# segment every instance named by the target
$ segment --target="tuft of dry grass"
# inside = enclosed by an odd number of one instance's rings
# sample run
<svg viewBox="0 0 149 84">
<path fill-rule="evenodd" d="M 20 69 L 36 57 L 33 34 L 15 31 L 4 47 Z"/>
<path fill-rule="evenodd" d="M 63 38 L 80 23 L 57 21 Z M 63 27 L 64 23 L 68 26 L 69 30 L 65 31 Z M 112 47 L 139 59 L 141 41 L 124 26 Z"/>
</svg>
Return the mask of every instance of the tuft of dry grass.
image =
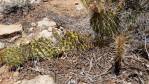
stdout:
<svg viewBox="0 0 149 84">
<path fill-rule="evenodd" d="M 111 10 L 113 9 L 108 9 L 111 8 L 105 5 L 108 3 L 113 3 L 111 2 L 107 2 L 104 0 L 81 0 L 85 7 L 91 11 L 91 15 L 90 24 L 92 28 L 95 33 L 95 37 L 96 43 L 98 46 L 103 45 L 104 41 L 106 41 L 106 40 L 111 38 L 119 33 L 119 22 L 120 22 L 116 12 L 119 7 L 117 7 L 116 11 Z"/>
<path fill-rule="evenodd" d="M 125 47 L 127 40 L 125 36 L 126 35 L 121 34 L 115 38 L 115 48 L 116 54 L 114 62 L 114 73 L 117 75 L 120 73 L 121 65 L 122 60 L 125 53 Z"/>
</svg>

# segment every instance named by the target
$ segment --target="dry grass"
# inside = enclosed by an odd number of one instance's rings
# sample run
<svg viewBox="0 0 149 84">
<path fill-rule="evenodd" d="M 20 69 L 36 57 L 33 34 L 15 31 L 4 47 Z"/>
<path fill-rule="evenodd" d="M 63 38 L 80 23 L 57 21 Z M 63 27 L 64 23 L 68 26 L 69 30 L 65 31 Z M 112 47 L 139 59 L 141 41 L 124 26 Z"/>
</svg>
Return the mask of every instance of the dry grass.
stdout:
<svg viewBox="0 0 149 84">
<path fill-rule="evenodd" d="M 90 10 L 92 14 L 91 16 L 90 23 L 92 28 L 95 33 L 95 37 L 97 38 L 95 38 L 97 45 L 103 45 L 103 44 L 105 40 L 110 38 L 118 34 L 119 32 L 119 19 L 116 12 L 111 10 L 107 10 L 109 11 L 105 10 L 109 7 L 106 6 L 106 2 L 103 0 L 97 1 L 99 0 L 92 1 L 94 0 L 82 0 L 82 4 L 83 3 L 85 7 L 89 8 L 89 10 Z"/>
<path fill-rule="evenodd" d="M 119 75 L 121 67 L 121 63 L 123 59 L 124 54 L 125 56 L 125 50 L 126 52 L 125 47 L 127 41 L 126 37 L 122 34 L 118 36 L 117 36 L 115 40 L 115 46 L 116 56 L 114 62 L 115 62 L 114 65 L 114 73 L 117 75 Z"/>
</svg>

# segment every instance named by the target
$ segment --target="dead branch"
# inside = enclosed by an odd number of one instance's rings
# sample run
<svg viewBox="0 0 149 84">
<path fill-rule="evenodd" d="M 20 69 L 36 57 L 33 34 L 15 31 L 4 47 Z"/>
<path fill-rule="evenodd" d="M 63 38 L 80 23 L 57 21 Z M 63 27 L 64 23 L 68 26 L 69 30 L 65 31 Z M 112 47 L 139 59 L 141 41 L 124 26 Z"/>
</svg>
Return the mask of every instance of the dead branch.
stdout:
<svg viewBox="0 0 149 84">
<path fill-rule="evenodd" d="M 148 60 L 149 58 L 149 51 L 147 49 L 147 44 L 146 35 L 145 38 L 145 50 L 148 56 Z"/>
</svg>

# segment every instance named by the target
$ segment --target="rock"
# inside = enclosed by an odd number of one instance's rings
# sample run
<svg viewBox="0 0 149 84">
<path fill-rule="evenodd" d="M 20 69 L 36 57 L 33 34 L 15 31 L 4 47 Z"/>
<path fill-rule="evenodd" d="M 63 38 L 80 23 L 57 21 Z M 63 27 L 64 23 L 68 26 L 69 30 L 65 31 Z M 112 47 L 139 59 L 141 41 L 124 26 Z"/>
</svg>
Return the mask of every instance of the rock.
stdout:
<svg viewBox="0 0 149 84">
<path fill-rule="evenodd" d="M 0 14 L 0 19 L 1 21 L 4 17 L 4 16 L 1 12 Z"/>
<path fill-rule="evenodd" d="M 22 80 L 20 83 L 20 81 L 14 84 L 55 84 L 55 83 L 52 77 L 51 77 L 47 75 L 40 75 L 34 78 L 35 79 L 27 80 Z"/>
<path fill-rule="evenodd" d="M 0 28 L 0 38 L 6 38 L 2 36 L 6 35 L 10 35 L 15 33 L 19 33 L 17 32 L 22 33 L 23 29 L 22 30 L 22 25 L 21 24 L 11 25 L 2 25 L 1 23 Z"/>
<path fill-rule="evenodd" d="M 0 50 L 4 48 L 5 48 L 5 43 L 0 42 Z"/>
<path fill-rule="evenodd" d="M 22 36 L 18 35 L 13 37 L 7 42 L 13 42 L 17 40 L 17 39 L 21 37 Z"/>
<path fill-rule="evenodd" d="M 49 21 L 49 26 L 52 27 L 56 27 L 56 22 L 52 21 Z"/>
<path fill-rule="evenodd" d="M 39 33 L 39 38 L 43 37 L 44 38 L 51 38 L 53 36 L 52 32 L 49 32 L 48 30 L 44 30 Z"/>
<path fill-rule="evenodd" d="M 52 32 L 53 30 L 52 26 L 51 28 L 50 26 L 48 29 L 49 32 Z"/>
<path fill-rule="evenodd" d="M 28 3 L 28 1 L 26 0 L 1 0 L 0 7 L 0 12 L 4 12 L 3 11 L 12 7 L 15 6 L 21 7 Z"/>
<path fill-rule="evenodd" d="M 86 84 L 88 83 L 82 82 L 77 83 L 80 84 Z"/>
<path fill-rule="evenodd" d="M 36 27 L 38 25 L 36 23 L 32 22 L 31 25 L 32 27 Z"/>
<path fill-rule="evenodd" d="M 126 84 L 133 84 L 131 82 L 127 82 Z"/>
<path fill-rule="evenodd" d="M 34 28 L 32 27 L 31 28 L 30 27 L 28 31 L 30 32 L 33 32 L 34 30 Z"/>
<path fill-rule="evenodd" d="M 77 84 L 77 81 L 72 79 L 70 80 L 69 80 L 67 84 Z"/>
<path fill-rule="evenodd" d="M 20 7 L 26 6 L 27 5 L 38 4 L 42 1 L 40 0 L 1 0 L 0 3 L 0 12 L 4 12 L 4 10 L 9 9 L 15 6 Z"/>
<path fill-rule="evenodd" d="M 149 68 L 149 64 L 146 64 L 146 67 Z"/>
<path fill-rule="evenodd" d="M 37 22 L 38 26 L 38 28 L 43 29 L 48 29 L 50 27 L 56 27 L 56 23 L 53 21 L 51 21 L 47 18 L 43 18 L 42 20 Z"/>
<path fill-rule="evenodd" d="M 57 41 L 55 37 L 54 37 L 52 32 L 49 32 L 48 30 L 44 30 L 40 32 L 38 38 L 45 38 L 50 39 L 53 43 L 57 43 Z"/>
<path fill-rule="evenodd" d="M 4 7 L 0 6 L 0 12 L 3 12 L 4 11 Z"/>
<path fill-rule="evenodd" d="M 82 6 L 79 2 L 75 2 L 75 7 L 77 11 L 80 11 L 84 9 L 83 4 Z"/>
<path fill-rule="evenodd" d="M 40 0 L 30 0 L 30 3 L 33 4 L 38 4 L 42 1 Z"/>
</svg>

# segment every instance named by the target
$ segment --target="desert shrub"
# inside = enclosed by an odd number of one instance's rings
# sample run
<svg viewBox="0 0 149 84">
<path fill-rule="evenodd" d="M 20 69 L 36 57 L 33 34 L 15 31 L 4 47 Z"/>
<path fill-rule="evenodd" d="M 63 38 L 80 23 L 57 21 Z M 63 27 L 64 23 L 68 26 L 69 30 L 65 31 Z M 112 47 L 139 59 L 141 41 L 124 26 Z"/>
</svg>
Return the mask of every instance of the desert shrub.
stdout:
<svg viewBox="0 0 149 84">
<path fill-rule="evenodd" d="M 91 43 L 89 42 L 91 42 L 89 36 L 78 34 L 80 33 L 68 31 L 64 36 L 65 37 L 59 38 L 59 42 L 55 44 L 54 45 L 50 39 L 42 38 L 37 39 L 39 40 L 34 40 L 32 41 L 28 44 L 22 44 L 19 46 L 9 47 L 3 50 L 4 51 L 0 53 L 2 60 L 2 62 L 14 67 L 20 67 L 18 66 L 29 60 L 37 60 L 44 59 L 49 60 L 49 59 L 58 57 L 61 53 L 76 49 L 79 50 L 84 50 L 91 47 Z"/>
<path fill-rule="evenodd" d="M 115 17 L 117 16 L 113 14 L 110 12 L 106 12 L 102 11 L 99 13 L 93 13 L 95 14 L 91 17 L 90 22 L 91 26 L 94 31 L 96 35 L 95 38 L 96 36 L 95 40 L 97 40 L 97 44 L 99 45 L 103 45 L 104 41 L 105 40 L 110 38 L 117 34 L 118 34 L 119 30 L 118 29 L 118 21 L 119 21 L 117 17 Z"/>
<path fill-rule="evenodd" d="M 61 40 L 59 45 L 60 49 L 64 51 L 68 51 L 74 49 L 80 50 L 84 50 L 88 48 L 92 47 L 91 38 L 91 37 L 86 35 L 82 35 L 76 32 L 70 31 L 68 32 L 66 32 L 66 33 L 62 39 Z"/>
<path fill-rule="evenodd" d="M 8 48 L 7 48 L 3 51 L 2 56 L 2 62 L 3 62 L 11 66 L 13 66 L 17 67 L 21 65 L 23 63 L 24 59 L 24 58 L 21 51 L 20 47 L 10 47 Z"/>
<path fill-rule="evenodd" d="M 31 44 L 31 48 L 32 46 L 31 51 L 32 49 L 32 54 L 33 56 L 37 56 L 42 58 L 46 58 L 44 59 L 49 58 L 56 56 L 59 52 L 58 48 L 54 46 L 51 40 L 49 39 L 41 38 L 37 40 L 34 40 Z"/>
<path fill-rule="evenodd" d="M 106 5 L 106 1 L 102 0 L 81 0 L 82 2 L 85 6 L 85 7 L 89 8 L 90 12 L 91 10 L 91 15 L 90 24 L 92 28 L 95 33 L 95 36 L 96 44 L 100 46 L 104 44 L 103 43 L 106 41 L 104 40 L 111 38 L 119 33 L 119 19 L 117 15 L 118 8 L 119 9 L 120 9 L 119 5 L 116 10 L 114 10 L 106 8 L 107 7 Z M 113 2 L 115 2 L 114 0 Z M 109 10 L 106 10 L 107 9 Z"/>
</svg>

